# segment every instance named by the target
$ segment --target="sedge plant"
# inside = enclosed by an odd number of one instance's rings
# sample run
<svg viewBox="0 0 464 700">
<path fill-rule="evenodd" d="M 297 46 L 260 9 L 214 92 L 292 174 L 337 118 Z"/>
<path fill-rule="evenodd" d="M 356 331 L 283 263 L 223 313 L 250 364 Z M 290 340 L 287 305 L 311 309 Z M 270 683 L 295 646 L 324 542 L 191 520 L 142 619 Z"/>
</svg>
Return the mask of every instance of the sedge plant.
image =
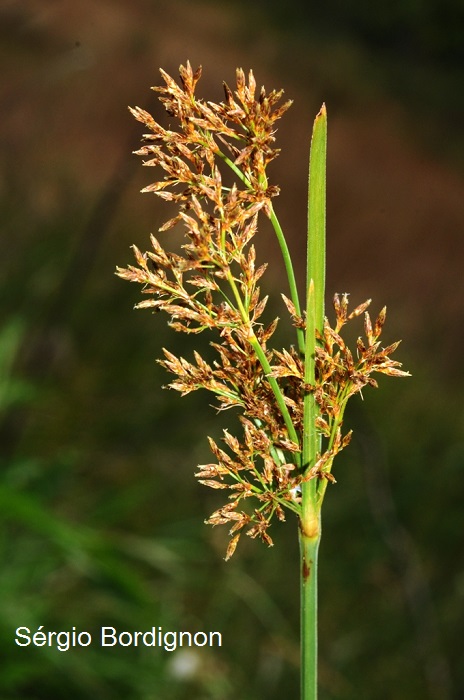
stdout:
<svg viewBox="0 0 464 700">
<path fill-rule="evenodd" d="M 179 84 L 162 69 L 163 86 L 153 88 L 175 126 L 166 129 L 146 111 L 136 106 L 129 111 L 148 129 L 138 154 L 144 158 L 144 165 L 164 171 L 164 176 L 142 189 L 176 205 L 176 214 L 160 227 L 160 233 L 181 226 L 186 234 L 183 245 L 175 252 L 167 250 L 157 237 L 151 235 L 151 248 L 143 253 L 133 245 L 136 265 L 116 269 L 120 278 L 141 284 L 144 297 L 135 307 L 166 312 L 173 330 L 193 334 L 207 331 L 213 334 L 214 362 L 208 362 L 195 350 L 192 358 L 178 357 L 165 348 L 161 365 L 174 376 L 168 387 L 185 395 L 201 388 L 215 395 L 218 410 L 237 409 L 241 425 L 240 436 L 224 430 L 221 446 L 209 437 L 213 461 L 198 466 L 196 476 L 201 484 L 227 493 L 225 501 L 205 522 L 229 527 L 230 538 L 224 559 L 231 559 L 243 534 L 271 546 L 270 526 L 275 518 L 284 521 L 289 511 L 297 519 L 300 548 L 301 604 L 301 700 L 314 700 L 317 696 L 317 567 L 321 528 L 321 510 L 328 483 L 334 483 L 333 464 L 336 455 L 349 444 L 352 432 L 343 430 L 347 401 L 366 386 L 376 387 L 375 372 L 398 377 L 409 376 L 392 357 L 399 341 L 382 348 L 380 339 L 386 316 L 385 308 L 371 321 L 367 301 L 349 310 L 348 293 L 333 295 L 334 320 L 329 322 L 324 309 L 325 286 L 326 172 L 327 116 L 324 104 L 315 118 L 311 140 L 308 209 L 306 299 L 301 304 L 290 252 L 273 203 L 280 189 L 268 179 L 268 166 L 280 152 L 275 147 L 276 124 L 292 103 L 282 101 L 283 91 L 258 90 L 253 73 L 237 69 L 234 92 L 224 83 L 225 100 L 218 104 L 198 98 L 195 92 L 202 70 L 180 66 Z M 257 263 L 254 243 L 261 216 L 269 218 L 279 244 L 289 286 L 282 298 L 295 332 L 293 343 L 280 350 L 270 344 L 279 319 L 263 322 L 267 300 L 258 284 L 268 265 Z M 364 338 L 359 337 L 352 352 L 341 336 L 345 325 L 363 315 Z"/>
</svg>

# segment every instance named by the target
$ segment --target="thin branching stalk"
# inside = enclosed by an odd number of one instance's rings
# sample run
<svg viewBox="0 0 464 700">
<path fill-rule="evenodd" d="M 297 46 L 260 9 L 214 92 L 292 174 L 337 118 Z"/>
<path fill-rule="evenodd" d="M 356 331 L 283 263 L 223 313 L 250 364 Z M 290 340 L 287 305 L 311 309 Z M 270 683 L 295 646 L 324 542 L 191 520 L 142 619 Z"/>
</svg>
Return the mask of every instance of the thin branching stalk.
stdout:
<svg viewBox="0 0 464 700">
<path fill-rule="evenodd" d="M 292 300 L 297 316 L 301 316 L 301 310 L 295 274 L 289 249 L 282 228 L 271 203 L 271 212 L 270 219 L 280 246 L 289 284 L 291 302 Z M 304 357 L 305 343 L 305 339 L 304 332 L 302 328 L 297 327 L 296 331 L 299 351 Z"/>
<path fill-rule="evenodd" d="M 301 317 L 301 309 L 295 273 L 289 248 L 279 220 L 271 203 L 270 208 L 270 220 L 275 232 L 280 247 L 288 281 L 290 294 L 290 298 L 294 306 L 297 315 Z M 247 187 L 251 188 L 251 185 L 242 171 L 222 151 L 218 151 L 220 156 Z M 305 346 L 304 333 L 302 328 L 296 328 L 298 348 L 303 357 L 304 356 Z"/>
<path fill-rule="evenodd" d="M 295 444 L 299 445 L 299 438 L 288 409 L 286 405 L 284 395 L 276 379 L 272 375 L 272 369 L 266 356 L 265 350 L 261 345 L 255 333 L 247 310 L 242 300 L 236 283 L 231 273 L 228 272 L 227 278 L 232 290 L 244 327 L 248 329 L 248 340 L 258 359 L 273 392 L 290 438 Z"/>
</svg>

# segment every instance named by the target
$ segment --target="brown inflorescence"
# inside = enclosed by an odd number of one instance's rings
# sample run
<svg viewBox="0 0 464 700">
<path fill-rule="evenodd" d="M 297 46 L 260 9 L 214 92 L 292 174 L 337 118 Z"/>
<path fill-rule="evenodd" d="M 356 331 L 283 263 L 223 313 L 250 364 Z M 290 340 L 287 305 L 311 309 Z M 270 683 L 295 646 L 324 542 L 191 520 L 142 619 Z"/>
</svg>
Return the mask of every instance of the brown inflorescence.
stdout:
<svg viewBox="0 0 464 700">
<path fill-rule="evenodd" d="M 242 532 L 272 546 L 268 528 L 274 515 L 284 521 L 284 508 L 299 514 L 301 508 L 299 492 L 301 482 L 314 478 L 333 481 L 332 464 L 335 455 L 349 443 L 351 432 L 342 435 L 343 416 L 347 400 L 366 385 L 378 386 L 371 375 L 376 372 L 397 376 L 407 376 L 390 357 L 399 343 L 381 349 L 379 339 L 386 316 L 383 308 L 373 325 L 366 309 L 369 301 L 348 314 L 348 295 L 334 295 L 336 322 L 333 329 L 326 318 L 323 333 L 317 337 L 315 386 L 304 384 L 304 360 L 295 348 L 276 350 L 268 347 L 278 321 L 261 322 L 268 297 L 262 297 L 258 283 L 267 265 L 257 266 L 253 239 L 257 231 L 259 213 L 271 216 L 271 200 L 280 190 L 268 183 L 266 167 L 279 153 L 274 147 L 275 123 L 292 103 L 280 103 L 283 91 L 266 93 L 263 87 L 257 94 L 254 76 L 237 69 L 235 93 L 224 83 L 225 101 L 217 104 L 196 98 L 195 91 L 202 69 L 193 72 L 189 63 L 180 67 L 180 85 L 162 70 L 165 86 L 154 88 L 169 115 L 178 121 L 177 131 L 165 129 L 147 112 L 137 106 L 130 112 L 148 128 L 142 148 L 135 153 L 144 157 L 146 166 L 161 166 L 165 177 L 143 189 L 178 205 L 178 213 L 159 228 L 162 232 L 182 223 L 187 238 L 179 253 L 167 252 L 155 236 L 151 236 L 151 249 L 143 253 L 134 246 L 136 265 L 116 269 L 121 278 L 141 284 L 146 298 L 135 307 L 166 311 L 176 332 L 199 333 L 207 329 L 217 331 L 216 360 L 210 364 L 196 351 L 192 362 L 165 349 L 162 364 L 175 378 L 168 386 L 184 395 L 203 388 L 216 396 L 219 410 L 237 408 L 244 434 L 240 440 L 224 430 L 224 449 L 209 439 L 215 463 L 200 465 L 196 475 L 201 483 L 214 489 L 231 491 L 227 501 L 210 516 L 207 523 L 229 525 L 231 538 L 225 559 L 231 558 Z M 316 424 L 325 446 L 313 465 L 301 465 L 301 438 L 303 426 L 303 399 L 306 392 L 314 392 L 319 411 Z M 364 312 L 365 342 L 359 338 L 354 356 L 339 335 L 343 325 Z M 297 315 L 292 301 L 283 298 L 295 327 L 305 329 L 305 319 Z M 221 169 L 225 164 L 236 177 L 231 186 L 225 186 Z M 255 506 L 248 507 L 249 499 L 255 499 Z"/>
</svg>

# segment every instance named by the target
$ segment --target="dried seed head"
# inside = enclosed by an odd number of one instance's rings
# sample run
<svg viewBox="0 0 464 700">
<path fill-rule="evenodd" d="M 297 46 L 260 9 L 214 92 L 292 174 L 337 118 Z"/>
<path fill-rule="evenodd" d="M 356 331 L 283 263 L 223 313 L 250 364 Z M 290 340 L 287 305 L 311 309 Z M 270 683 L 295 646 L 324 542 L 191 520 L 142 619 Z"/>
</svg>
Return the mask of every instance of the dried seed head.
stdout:
<svg viewBox="0 0 464 700">
<path fill-rule="evenodd" d="M 135 264 L 115 271 L 121 278 L 141 284 L 144 299 L 135 307 L 167 312 L 173 330 L 188 333 L 216 331 L 216 339 L 211 344 L 216 359 L 206 361 L 196 350 L 191 361 L 165 350 L 160 364 L 174 377 L 168 387 L 184 395 L 202 388 L 216 396 L 218 411 L 235 407 L 240 412 L 241 436 L 223 433 L 224 450 L 210 437 L 209 442 L 216 463 L 199 465 L 195 475 L 200 483 L 217 491 L 230 490 L 227 502 L 212 513 L 207 523 L 227 525 L 231 536 L 225 559 L 231 559 L 242 532 L 272 546 L 268 532 L 273 516 L 285 520 L 285 507 L 299 515 L 301 507 L 301 483 L 310 479 L 335 482 L 331 469 L 336 455 L 350 443 L 351 431 L 342 435 L 343 416 L 347 399 L 369 385 L 375 387 L 374 372 L 395 376 L 409 376 L 391 356 L 399 343 L 379 347 L 387 309 L 382 309 L 373 325 L 368 312 L 369 299 L 349 313 L 348 293 L 334 294 L 335 325 L 325 319 L 323 330 L 316 335 L 315 382 L 305 382 L 304 359 L 293 347 L 279 351 L 268 347 L 279 319 L 265 321 L 267 297 L 262 295 L 258 283 L 267 267 L 258 263 L 254 243 L 260 215 L 272 216 L 271 200 L 279 194 L 279 188 L 268 181 L 267 166 L 280 152 L 275 147 L 276 123 L 292 103 L 282 101 L 283 92 L 258 89 L 253 72 L 237 69 L 235 91 L 224 84 L 224 101 L 218 104 L 205 101 L 195 95 L 202 69 L 193 70 L 188 60 L 179 70 L 179 83 L 161 69 L 164 85 L 153 88 L 173 123 L 166 129 L 142 107 L 129 108 L 133 116 L 148 129 L 137 152 L 148 167 L 158 168 L 159 178 L 142 189 L 174 205 L 178 211 L 160 226 L 160 233 L 183 227 L 185 240 L 177 252 L 167 251 L 159 240 L 151 235 L 151 249 L 143 253 L 134 245 Z M 313 394 L 319 412 L 315 422 L 323 447 L 314 464 L 301 466 L 305 395 Z M 342 337 L 343 325 L 364 313 L 365 340 L 358 338 L 355 358 Z M 295 327 L 305 330 L 306 324 L 290 299 L 281 295 Z M 224 168 L 236 178 L 230 186 L 224 175 Z M 258 507 L 247 507 L 251 498 Z"/>
<path fill-rule="evenodd" d="M 231 558 L 235 551 L 239 540 L 241 535 L 240 534 L 240 533 L 236 535 L 229 541 L 225 558 L 225 561 L 227 561 Z"/>
</svg>

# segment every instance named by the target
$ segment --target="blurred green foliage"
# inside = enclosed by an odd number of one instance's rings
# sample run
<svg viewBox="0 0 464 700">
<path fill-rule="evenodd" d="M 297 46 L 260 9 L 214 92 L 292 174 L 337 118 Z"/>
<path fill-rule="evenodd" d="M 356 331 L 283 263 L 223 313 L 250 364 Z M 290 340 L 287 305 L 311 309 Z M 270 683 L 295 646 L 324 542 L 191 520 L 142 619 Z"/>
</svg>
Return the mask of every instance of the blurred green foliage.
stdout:
<svg viewBox="0 0 464 700">
<path fill-rule="evenodd" d="M 21 375 L 19 359 L 33 337 L 40 348 L 45 330 L 32 334 L 32 321 L 8 321 L 0 334 L 1 408 L 12 441 L 16 426 L 15 448 L 3 463 L 0 491 L 3 563 L 0 584 L 0 636 L 8 670 L 0 676 L 2 698 L 78 698 L 218 698 L 274 698 L 297 693 L 298 613 L 296 522 L 278 528 L 272 551 L 247 541 L 231 563 L 223 564 L 225 536 L 201 524 L 214 506 L 214 498 L 197 486 L 191 475 L 194 465 L 207 459 L 205 433 L 218 435 L 228 416 L 215 417 L 199 396 L 181 401 L 158 388 L 164 379 L 153 361 L 162 344 L 180 344 L 187 355 L 186 341 L 168 331 L 162 318 L 132 313 L 125 286 L 118 283 L 100 286 L 95 275 L 69 320 L 53 335 L 54 343 L 71 346 L 52 371 L 44 354 L 32 380 Z M 415 378 L 395 391 L 387 383 L 358 403 L 347 419 L 355 424 L 356 441 L 338 465 L 338 484 L 328 494 L 321 562 L 321 698 L 358 698 L 360 678 L 366 694 L 388 699 L 394 687 L 396 698 L 433 697 L 429 688 L 447 689 L 448 658 L 458 677 L 462 662 L 456 618 L 464 588 L 454 565 L 460 554 L 463 447 L 455 438 L 460 433 L 458 400 L 428 376 L 420 376 L 423 366 L 412 367 Z M 19 648 L 12 642 L 18 625 L 49 630 L 87 630 L 96 636 L 101 625 L 112 625 L 121 630 L 144 630 L 160 625 L 165 629 L 219 630 L 223 635 L 223 648 L 193 651 L 184 677 L 178 652 L 91 647 L 62 653 L 45 648 Z M 91 318 L 93 307 L 105 321 L 105 335 Z M 429 664 L 437 665 L 436 677 L 428 680 L 426 670 Z"/>
<path fill-rule="evenodd" d="M 136 241 L 142 248 L 149 232 L 140 212 L 132 170 L 114 166 L 118 178 L 82 187 L 82 172 L 65 167 L 66 158 L 34 161 L 42 167 L 30 172 L 29 159 L 41 145 L 46 152 L 53 140 L 45 129 L 33 133 L 23 163 L 6 143 L 1 183 L 0 408 L 0 554 L 0 644 L 2 651 L 0 697 L 4 700 L 76 699 L 257 700 L 296 697 L 298 690 L 298 559 L 295 521 L 276 527 L 272 550 L 247 540 L 227 565 L 223 561 L 227 535 L 202 524 L 218 503 L 214 494 L 194 483 L 194 466 L 210 459 L 205 435 L 218 438 L 233 414 L 215 415 L 200 394 L 181 399 L 159 388 L 167 379 L 154 361 L 163 345 L 188 356 L 193 346 L 167 329 L 164 318 L 132 312 L 137 292 L 111 275 L 116 265 L 130 260 L 129 244 Z M 430 344 L 409 335 L 398 352 L 413 377 L 405 383 L 387 382 L 354 403 L 346 419 L 356 436 L 341 460 L 326 502 L 320 568 L 321 700 L 459 699 L 464 693 L 463 623 L 464 571 L 462 566 L 464 433 L 462 399 L 464 384 L 458 353 L 460 322 L 443 330 L 430 308 Z M 284 5 L 268 1 L 264 15 L 275 19 L 295 40 L 314 14 L 313 33 L 325 22 L 327 35 L 344 31 L 372 45 L 397 72 L 414 51 L 419 72 L 422 57 L 434 64 L 432 76 L 462 72 L 462 46 L 456 39 L 460 3 L 343 4 L 329 3 Z M 220 630 L 223 648 L 192 650 L 192 656 L 155 650 L 101 649 L 98 644 L 66 652 L 14 644 L 17 626 L 40 627 L 46 630 L 87 630 L 96 635 L 102 624 L 124 629 Z M 3 56 L 14 46 L 15 71 L 42 52 L 22 34 L 23 43 L 3 40 Z M 440 356 L 436 329 L 454 336 L 452 356 Z M 460 291 L 442 270 L 443 285 L 450 302 Z M 451 78 L 443 88 L 458 105 L 463 96 Z M 251 32 L 249 16 L 263 11 L 259 2 L 248 10 L 241 32 Z M 152 199 L 147 205 L 155 230 L 158 215 Z M 42 107 L 44 124 L 50 119 L 49 98 Z M 120 201 L 129 189 L 132 203 L 124 208 Z M 80 149 L 78 130 L 69 149 Z M 118 97 L 121 113 L 130 97 Z M 19 86 L 25 94 L 34 82 Z M 42 114 L 32 109 L 34 124 Z M 108 85 L 97 85 L 103 96 Z"/>
</svg>

